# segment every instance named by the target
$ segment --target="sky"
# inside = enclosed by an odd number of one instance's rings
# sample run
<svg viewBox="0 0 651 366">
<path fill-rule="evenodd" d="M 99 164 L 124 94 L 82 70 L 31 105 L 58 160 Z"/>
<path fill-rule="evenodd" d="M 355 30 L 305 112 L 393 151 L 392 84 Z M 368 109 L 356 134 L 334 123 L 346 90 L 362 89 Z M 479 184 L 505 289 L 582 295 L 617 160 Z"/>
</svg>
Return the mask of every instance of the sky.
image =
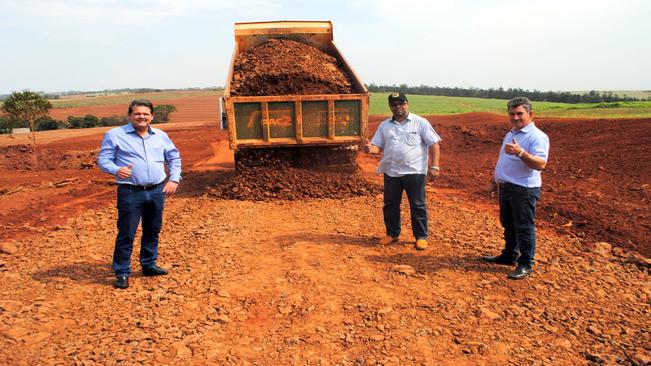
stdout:
<svg viewBox="0 0 651 366">
<path fill-rule="evenodd" d="M 330 0 L 326 1 L 258 0 L 0 0 L 0 94 L 23 90 L 50 92 L 77 90 L 88 91 L 124 88 L 184 88 L 221 86 L 225 84 L 234 45 L 234 22 L 289 20 L 328 20 L 333 22 L 334 42 L 365 84 L 400 84 L 450 87 L 511 88 L 564 91 L 611 90 L 651 90 L 651 0 L 398 0 Z"/>
</svg>

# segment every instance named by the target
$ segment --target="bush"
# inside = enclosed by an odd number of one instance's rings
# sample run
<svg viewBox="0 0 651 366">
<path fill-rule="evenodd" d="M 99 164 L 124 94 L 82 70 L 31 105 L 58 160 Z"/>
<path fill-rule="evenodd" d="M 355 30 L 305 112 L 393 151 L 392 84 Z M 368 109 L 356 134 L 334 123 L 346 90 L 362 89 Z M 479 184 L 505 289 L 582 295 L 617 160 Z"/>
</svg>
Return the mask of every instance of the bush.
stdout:
<svg viewBox="0 0 651 366">
<path fill-rule="evenodd" d="M 9 120 L 3 116 L 0 115 L 0 134 L 6 134 L 11 132 L 11 129 Z"/>
<path fill-rule="evenodd" d="M 9 118 L 5 116 L 0 116 L 0 130 L 5 131 L 1 133 L 11 133 L 13 128 L 28 128 L 30 124 L 26 121 L 20 121 L 12 120 Z"/>
<path fill-rule="evenodd" d="M 99 118 L 93 115 L 89 115 L 91 114 L 84 116 L 83 120 L 84 120 L 82 127 L 83 128 L 90 128 L 95 127 L 99 125 Z"/>
<path fill-rule="evenodd" d="M 104 117 L 100 118 L 99 122 L 99 126 L 119 126 L 124 125 L 128 123 L 128 117 L 126 116 L 119 116 L 115 115 L 115 116 L 108 117 Z"/>
<path fill-rule="evenodd" d="M 87 116 L 81 117 L 69 116 L 67 120 L 69 128 L 74 128 L 72 129 L 81 128 L 88 128 L 95 127 L 99 125 L 99 118 L 93 115 L 88 114 Z"/>
<path fill-rule="evenodd" d="M 66 126 L 66 125 L 63 121 L 52 119 L 54 118 L 48 117 L 43 117 L 45 118 L 41 118 L 36 121 L 36 130 L 38 131 L 55 130 L 59 129 L 67 127 Z"/>
<path fill-rule="evenodd" d="M 594 106 L 596 108 L 618 108 L 623 107 L 623 104 L 619 102 L 602 102 Z"/>
<path fill-rule="evenodd" d="M 81 117 L 70 116 L 67 118 L 68 128 L 72 128 L 74 129 L 78 128 L 82 128 L 83 122 L 83 118 Z"/>
</svg>

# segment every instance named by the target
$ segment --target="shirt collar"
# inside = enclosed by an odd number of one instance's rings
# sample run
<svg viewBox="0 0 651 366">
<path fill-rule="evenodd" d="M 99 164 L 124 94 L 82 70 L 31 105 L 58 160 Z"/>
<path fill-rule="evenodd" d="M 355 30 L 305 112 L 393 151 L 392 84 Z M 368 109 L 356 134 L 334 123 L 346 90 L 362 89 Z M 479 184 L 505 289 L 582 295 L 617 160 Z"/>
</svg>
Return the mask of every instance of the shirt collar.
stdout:
<svg viewBox="0 0 651 366">
<path fill-rule="evenodd" d="M 404 122 L 408 122 L 412 120 L 411 117 L 411 113 L 409 112 L 407 117 Z M 396 121 L 393 117 L 392 115 L 391 120 L 391 122 L 394 122 L 398 124 L 402 124 L 400 122 Z"/>
<path fill-rule="evenodd" d="M 125 131 L 126 133 L 137 132 L 131 123 L 131 121 L 129 121 L 129 122 L 125 127 Z M 150 135 L 155 133 L 151 127 L 151 125 L 149 125 L 148 128 L 148 132 Z"/>
<path fill-rule="evenodd" d="M 535 128 L 535 125 L 533 121 L 526 126 L 518 130 L 512 129 L 512 132 L 515 133 L 523 133 L 525 134 L 531 131 Z"/>
</svg>

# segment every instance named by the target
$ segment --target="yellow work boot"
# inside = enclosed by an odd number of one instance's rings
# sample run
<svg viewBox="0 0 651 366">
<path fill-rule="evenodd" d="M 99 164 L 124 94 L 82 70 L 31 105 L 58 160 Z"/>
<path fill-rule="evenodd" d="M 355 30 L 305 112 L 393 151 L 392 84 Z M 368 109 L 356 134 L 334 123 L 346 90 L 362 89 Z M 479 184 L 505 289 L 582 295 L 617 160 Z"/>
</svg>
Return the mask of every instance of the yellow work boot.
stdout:
<svg viewBox="0 0 651 366">
<path fill-rule="evenodd" d="M 425 239 L 417 239 L 415 243 L 415 248 L 418 250 L 425 250 L 428 246 L 427 240 Z"/>
<path fill-rule="evenodd" d="M 388 245 L 390 244 L 398 241 L 398 238 L 395 238 L 391 236 L 386 236 L 379 240 L 379 244 L 382 245 Z"/>
</svg>

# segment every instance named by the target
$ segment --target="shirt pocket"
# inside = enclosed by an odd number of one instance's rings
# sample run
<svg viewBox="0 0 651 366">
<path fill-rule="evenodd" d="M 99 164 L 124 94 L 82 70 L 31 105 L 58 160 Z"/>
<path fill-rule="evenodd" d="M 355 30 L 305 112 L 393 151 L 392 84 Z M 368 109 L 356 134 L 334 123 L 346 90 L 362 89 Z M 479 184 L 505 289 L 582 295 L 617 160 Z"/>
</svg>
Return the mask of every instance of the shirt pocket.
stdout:
<svg viewBox="0 0 651 366">
<path fill-rule="evenodd" d="M 405 135 L 405 143 L 410 146 L 415 146 L 419 145 L 422 141 L 420 134 L 416 131 L 412 132 L 407 132 Z"/>
</svg>

